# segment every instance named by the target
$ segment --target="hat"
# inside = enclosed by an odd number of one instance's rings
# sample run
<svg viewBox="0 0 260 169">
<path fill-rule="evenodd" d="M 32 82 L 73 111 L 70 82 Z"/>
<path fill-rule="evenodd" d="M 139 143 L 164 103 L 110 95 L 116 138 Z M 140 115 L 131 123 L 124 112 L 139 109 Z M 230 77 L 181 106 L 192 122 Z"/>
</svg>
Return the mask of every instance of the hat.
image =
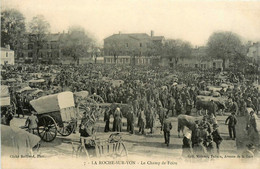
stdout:
<svg viewBox="0 0 260 169">
<path fill-rule="evenodd" d="M 213 124 L 213 128 L 216 128 L 220 126 L 217 124 Z"/>
<path fill-rule="evenodd" d="M 203 129 L 205 129 L 209 127 L 205 124 L 202 125 Z"/>
<path fill-rule="evenodd" d="M 195 123 L 198 124 L 199 122 L 199 120 L 195 120 Z"/>
<path fill-rule="evenodd" d="M 186 132 L 184 135 L 186 138 L 191 139 L 191 133 L 190 132 Z"/>
</svg>

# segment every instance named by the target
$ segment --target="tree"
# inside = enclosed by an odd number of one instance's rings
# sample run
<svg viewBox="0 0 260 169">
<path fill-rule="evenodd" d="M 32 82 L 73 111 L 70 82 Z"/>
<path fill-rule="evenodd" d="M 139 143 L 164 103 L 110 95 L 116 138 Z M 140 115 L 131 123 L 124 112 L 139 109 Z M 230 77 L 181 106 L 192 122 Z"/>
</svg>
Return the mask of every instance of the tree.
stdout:
<svg viewBox="0 0 260 169">
<path fill-rule="evenodd" d="M 79 65 L 79 58 L 82 57 L 86 57 L 87 55 L 87 53 L 93 53 L 94 51 L 95 45 L 95 41 L 90 35 L 85 32 L 84 28 L 76 26 L 74 26 L 69 28 L 69 33 L 64 35 L 61 40 L 61 51 L 65 57 L 66 56 L 72 57 Z"/>
<path fill-rule="evenodd" d="M 1 12 L 1 46 L 10 45 L 10 49 L 11 49 L 15 51 L 15 55 L 17 55 L 22 48 L 25 37 L 24 38 L 25 32 L 25 19 L 22 13 L 15 9 L 8 9 Z"/>
<path fill-rule="evenodd" d="M 47 43 L 46 37 L 49 32 L 50 28 L 50 24 L 45 20 L 44 16 L 40 15 L 33 17 L 31 21 L 28 26 L 29 26 L 29 37 L 30 41 L 34 44 L 34 54 L 35 52 L 34 59 L 34 63 L 38 62 L 38 58 L 40 49 L 44 46 L 43 45 Z"/>
<path fill-rule="evenodd" d="M 216 59 L 222 59 L 223 61 L 223 67 L 225 70 L 225 64 L 227 59 L 231 61 L 232 62 L 240 62 L 246 59 L 245 57 L 246 55 L 246 51 L 245 47 L 242 43 L 240 39 L 239 35 L 236 34 L 231 32 L 214 32 L 209 38 L 207 45 L 207 53 L 211 58 Z"/>
<path fill-rule="evenodd" d="M 175 59 L 175 64 L 177 64 L 180 57 L 181 58 L 187 58 L 191 57 L 191 55 L 192 47 L 190 43 L 179 39 L 175 40 L 174 39 L 170 39 L 166 41 L 163 48 L 163 55 L 166 56 L 170 57 Z"/>
</svg>

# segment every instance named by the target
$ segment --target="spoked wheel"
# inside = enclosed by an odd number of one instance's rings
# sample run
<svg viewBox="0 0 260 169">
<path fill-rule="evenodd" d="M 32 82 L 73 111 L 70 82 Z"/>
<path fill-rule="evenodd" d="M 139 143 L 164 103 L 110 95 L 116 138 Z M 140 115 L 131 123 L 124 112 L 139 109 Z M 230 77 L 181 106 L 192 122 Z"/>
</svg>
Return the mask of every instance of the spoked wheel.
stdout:
<svg viewBox="0 0 260 169">
<path fill-rule="evenodd" d="M 128 156 L 128 153 L 126 147 L 123 142 L 119 141 L 121 142 L 116 143 L 115 149 L 114 153 L 115 151 L 115 156 L 119 157 L 123 157 Z"/>
<path fill-rule="evenodd" d="M 98 109 L 99 107 L 98 103 L 94 100 L 89 98 L 88 98 L 81 100 L 78 105 L 77 107 L 77 111 L 79 115 L 79 116 L 83 116 L 84 111 L 85 112 L 88 112 L 88 110 L 86 109 L 90 108 L 90 111 Z"/>
<path fill-rule="evenodd" d="M 68 136 L 74 131 L 76 126 L 76 122 L 63 122 L 63 126 L 58 128 L 58 133 L 62 135 L 63 136 Z"/>
<path fill-rule="evenodd" d="M 94 94 L 90 96 L 89 97 L 89 98 L 94 100 L 98 103 L 104 103 L 104 101 L 102 97 L 98 95 Z"/>
<path fill-rule="evenodd" d="M 50 116 L 49 115 L 45 115 L 39 118 L 38 126 L 37 131 L 38 129 L 38 134 L 42 140 L 47 141 L 45 142 L 50 142 L 54 140 L 56 137 L 57 133 L 57 129 L 55 120 Z"/>
</svg>

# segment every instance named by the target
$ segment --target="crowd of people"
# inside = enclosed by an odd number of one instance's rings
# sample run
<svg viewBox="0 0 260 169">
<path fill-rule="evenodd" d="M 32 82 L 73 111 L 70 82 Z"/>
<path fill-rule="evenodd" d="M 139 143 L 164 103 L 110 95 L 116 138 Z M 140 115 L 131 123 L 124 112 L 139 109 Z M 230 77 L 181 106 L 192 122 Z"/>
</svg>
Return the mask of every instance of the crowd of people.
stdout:
<svg viewBox="0 0 260 169">
<path fill-rule="evenodd" d="M 114 104 L 127 104 L 128 108 L 124 111 L 121 106 L 109 107 L 105 110 L 104 117 L 105 127 L 104 132 L 108 132 L 111 130 L 109 126 L 111 114 L 114 120 L 112 130 L 122 132 L 122 119 L 124 116 L 127 120 L 127 131 L 134 135 L 134 128 L 136 119 L 140 134 L 145 134 L 145 129 L 149 129 L 150 134 L 154 133 L 155 123 L 158 118 L 162 129 L 160 130 L 164 132 L 165 143 L 169 146 L 171 123 L 167 119 L 182 114 L 191 115 L 200 108 L 198 97 L 202 91 L 207 91 L 209 86 L 219 86 L 222 88 L 218 92 L 220 97 L 224 97 L 228 98 L 223 110 L 232 114 L 227 120 L 230 137 L 234 139 L 236 138 L 235 128 L 236 122 L 235 116 L 244 116 L 248 115 L 247 108 L 253 108 L 248 119 L 247 131 L 257 131 L 256 124 L 254 117 L 258 114 L 260 109 L 259 88 L 253 84 L 253 81 L 247 81 L 247 75 L 242 73 L 210 71 L 192 70 L 185 68 L 175 70 L 160 67 L 144 66 L 108 65 L 89 64 L 80 66 L 64 65 L 25 65 L 3 66 L 1 74 L 2 86 L 9 79 L 15 79 L 18 86 L 27 82 L 32 79 L 43 78 L 45 82 L 36 86 L 43 91 L 41 95 L 32 96 L 29 92 L 22 93 L 16 92 L 15 87 L 10 87 L 10 92 L 11 100 L 15 103 L 18 117 L 25 114 L 24 109 L 31 110 L 29 101 L 44 95 L 47 95 L 69 90 L 73 92 L 84 91 L 101 96 L 104 102 Z M 187 152 L 187 148 L 192 148 L 194 152 L 206 152 L 211 153 L 214 141 L 218 152 L 222 138 L 218 131 L 218 124 L 208 124 L 207 119 L 203 118 L 202 122 L 197 122 L 195 128 L 190 134 L 186 134 L 183 140 L 183 147 Z M 218 104 L 211 100 L 206 108 L 206 115 L 216 117 L 218 112 Z M 83 135 L 92 135 L 90 134 L 84 134 L 84 129 L 88 129 L 90 133 L 94 132 L 83 125 L 88 118 L 85 114 L 80 130 Z M 120 84 L 113 83 L 113 80 L 120 80 L 124 82 Z M 10 120 L 10 110 L 6 117 Z M 210 91 L 213 97 L 214 92 Z"/>
</svg>

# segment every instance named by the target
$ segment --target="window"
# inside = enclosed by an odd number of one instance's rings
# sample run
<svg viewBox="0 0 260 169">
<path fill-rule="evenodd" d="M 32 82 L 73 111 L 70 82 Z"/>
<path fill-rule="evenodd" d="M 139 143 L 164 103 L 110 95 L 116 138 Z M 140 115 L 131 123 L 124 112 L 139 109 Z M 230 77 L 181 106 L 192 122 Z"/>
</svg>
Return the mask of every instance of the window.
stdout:
<svg viewBox="0 0 260 169">
<path fill-rule="evenodd" d="M 140 47 L 142 47 L 142 43 L 140 43 Z"/>
<path fill-rule="evenodd" d="M 52 53 L 50 52 L 49 53 L 48 51 L 47 56 L 49 59 L 52 55 Z"/>
<path fill-rule="evenodd" d="M 33 44 L 28 44 L 28 49 L 31 50 L 33 49 Z"/>
<path fill-rule="evenodd" d="M 31 52 L 29 52 L 28 55 L 28 57 L 32 58 L 33 57 L 33 53 Z"/>
</svg>

